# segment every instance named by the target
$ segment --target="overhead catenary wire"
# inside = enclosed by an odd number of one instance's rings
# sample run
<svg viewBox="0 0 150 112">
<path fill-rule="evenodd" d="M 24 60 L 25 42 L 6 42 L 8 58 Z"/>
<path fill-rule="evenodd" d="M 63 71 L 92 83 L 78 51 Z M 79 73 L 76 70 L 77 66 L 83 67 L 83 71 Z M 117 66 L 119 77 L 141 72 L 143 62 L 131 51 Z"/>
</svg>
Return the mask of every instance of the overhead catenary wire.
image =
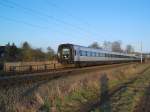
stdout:
<svg viewBox="0 0 150 112">
<path fill-rule="evenodd" d="M 6 21 L 18 23 L 23 24 L 27 26 L 29 26 L 35 28 L 36 28 L 44 30 L 49 30 L 49 27 L 37 25 L 37 24 L 30 23 L 25 21 L 19 20 L 15 18 L 13 18 L 2 16 L 0 14 L 0 19 L 2 19 Z M 65 32 L 61 30 L 60 32 L 60 30 L 56 29 L 55 33 L 59 34 L 65 34 L 66 36 L 66 33 L 69 37 L 71 35 L 72 36 L 76 36 L 74 35 L 69 32 Z M 55 30 L 55 29 L 54 28 L 54 30 Z M 58 33 L 58 32 L 59 32 L 60 33 Z"/>
<path fill-rule="evenodd" d="M 64 15 L 65 14 L 71 17 L 72 17 L 72 18 L 77 20 L 81 22 L 79 23 L 84 23 L 89 26 L 91 26 L 91 24 L 86 21 L 82 19 L 80 19 L 75 16 L 73 15 L 75 14 L 73 14 L 67 10 L 66 12 L 62 7 L 57 5 L 53 2 L 49 0 L 43 0 L 41 1 L 45 1 L 46 5 L 48 2 L 48 5 L 52 5 L 50 6 L 54 7 L 58 9 L 59 7 L 60 11 L 65 11 Z"/>
<path fill-rule="evenodd" d="M 47 29 L 48 27 L 38 25 L 27 22 L 20 20 L 19 20 L 12 18 L 5 17 L 0 15 L 0 18 L 5 20 L 14 22 L 19 23 L 20 23 L 33 27 L 43 29 Z"/>
<path fill-rule="evenodd" d="M 7 7 L 8 8 L 15 9 L 16 7 L 10 4 L 5 4 L 7 3 L 0 2 L 0 6 Z M 46 22 L 48 22 L 48 20 L 40 16 L 38 16 L 38 19 L 43 21 Z M 23 13 L 28 14 L 29 14 L 29 12 L 24 10 L 22 10 Z M 35 16 L 37 14 L 35 14 L 31 12 L 30 11 L 30 15 Z M 40 17 L 40 18 L 39 19 L 39 17 Z M 41 19 L 41 18 L 42 18 L 43 19 Z"/>
<path fill-rule="evenodd" d="M 71 27 L 75 29 L 76 29 L 81 32 L 82 30 L 82 32 L 86 32 L 86 33 L 88 32 L 84 29 L 78 26 L 71 23 L 69 23 L 63 20 L 57 18 L 51 15 L 49 15 L 40 11 L 38 11 L 34 9 L 25 7 L 15 2 L 8 0 L 1 0 L 4 2 L 12 5 L 18 7 L 22 8 L 24 10 L 31 12 L 40 16 L 46 17 L 53 20 L 57 22 Z"/>
<path fill-rule="evenodd" d="M 0 16 L 1 19 L 13 22 L 20 23 L 27 25 L 31 27 L 34 27 L 46 30 L 48 30 L 49 27 L 37 25 L 32 23 L 20 20 L 16 19 L 13 17 L 14 18 L 10 17 Z M 9 4 L 5 4 L 1 2 L 0 1 L 0 5 L 5 7 L 12 8 L 16 8 L 14 6 Z M 70 36 L 70 35 L 74 36 L 76 35 L 70 34 L 72 33 L 65 31 L 67 32 L 61 31 L 56 31 L 62 33 L 66 35 L 66 34 Z M 21 7 L 20 6 L 20 8 L 21 8 Z M 39 16 L 40 16 L 40 15 L 39 14 Z M 82 37 L 83 37 L 83 36 L 82 35 Z"/>
<path fill-rule="evenodd" d="M 62 11 L 65 11 L 65 13 L 63 13 L 71 17 L 72 18 L 77 20 L 81 22 L 79 23 L 83 23 L 87 25 L 89 29 L 91 26 L 93 28 L 91 24 L 83 19 L 80 19 L 73 14 L 67 10 L 68 11 L 64 10 L 61 6 L 59 6 L 53 2 L 49 0 L 44 0 L 45 2 L 52 6 L 56 8 L 59 8 L 61 12 Z M 98 33 L 94 27 L 94 31 L 92 30 L 89 31 L 88 29 L 87 31 L 92 33 L 93 34 L 99 35 L 99 31 Z M 102 35 L 102 34 L 101 33 L 101 35 Z"/>
<path fill-rule="evenodd" d="M 57 18 L 51 15 L 44 13 L 41 11 L 39 11 L 35 9 L 26 7 L 15 2 L 11 0 L 2 0 L 0 3 L 3 1 L 3 3 L 5 3 L 4 7 L 5 6 L 11 8 L 16 8 L 17 7 L 24 10 L 25 11 L 30 12 L 30 14 L 33 13 L 31 14 L 37 15 L 41 17 L 44 17 L 55 21 L 56 23 L 63 24 L 66 26 L 68 26 L 72 28 L 76 29 L 76 31 L 79 31 L 77 32 L 83 35 L 84 32 L 84 36 L 81 37 L 87 36 L 85 37 L 88 38 L 86 37 L 90 35 L 88 34 L 93 34 L 89 31 L 88 31 L 77 25 L 75 25 L 71 23 L 69 23 L 63 20 Z M 97 35 L 98 37 L 100 36 L 98 35 Z M 103 36 L 104 38 L 104 35 Z"/>
</svg>

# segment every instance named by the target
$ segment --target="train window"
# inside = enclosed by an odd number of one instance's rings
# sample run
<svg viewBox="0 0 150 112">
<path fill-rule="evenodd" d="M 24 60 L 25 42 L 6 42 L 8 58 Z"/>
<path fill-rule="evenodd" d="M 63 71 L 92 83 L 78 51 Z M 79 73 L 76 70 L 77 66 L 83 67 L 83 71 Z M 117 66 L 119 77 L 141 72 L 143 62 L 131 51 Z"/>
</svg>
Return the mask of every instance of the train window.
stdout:
<svg viewBox="0 0 150 112">
<path fill-rule="evenodd" d="M 74 53 L 76 57 L 76 50 L 74 50 Z"/>
<path fill-rule="evenodd" d="M 108 54 L 106 52 L 105 56 L 108 57 Z"/>
<path fill-rule="evenodd" d="M 111 54 L 109 54 L 110 59 L 111 58 Z"/>
<path fill-rule="evenodd" d="M 105 53 L 101 53 L 101 57 L 105 57 Z"/>
<path fill-rule="evenodd" d="M 108 56 L 105 52 L 105 57 L 109 57 Z"/>
<path fill-rule="evenodd" d="M 92 56 L 92 54 L 94 53 L 90 52 L 90 56 Z"/>
<path fill-rule="evenodd" d="M 112 58 L 112 54 L 110 54 L 110 58 Z"/>
<path fill-rule="evenodd" d="M 99 57 L 101 57 L 101 53 L 99 53 Z"/>
<path fill-rule="evenodd" d="M 94 52 L 94 56 L 96 57 L 96 52 Z"/>
<path fill-rule="evenodd" d="M 111 55 L 113 59 L 114 55 L 114 54 Z"/>
<path fill-rule="evenodd" d="M 98 53 L 98 57 L 101 57 L 101 53 Z"/>
<path fill-rule="evenodd" d="M 99 53 L 96 53 L 96 57 L 99 57 Z"/>
<path fill-rule="evenodd" d="M 113 59 L 115 56 L 113 53 L 112 55 Z"/>
<path fill-rule="evenodd" d="M 85 51 L 85 56 L 88 56 L 88 51 Z"/>
<path fill-rule="evenodd" d="M 80 52 L 80 56 L 86 56 L 86 52 L 81 50 L 80 50 L 79 54 Z"/>
<path fill-rule="evenodd" d="M 103 57 L 106 57 L 105 53 L 103 53 Z"/>
<path fill-rule="evenodd" d="M 91 54 L 88 50 L 87 55 L 87 56 L 91 56 Z"/>
<path fill-rule="evenodd" d="M 86 51 L 82 51 L 82 56 L 86 56 Z"/>
<path fill-rule="evenodd" d="M 92 52 L 92 57 L 94 57 L 94 52 Z"/>
<path fill-rule="evenodd" d="M 79 53 L 81 57 L 82 55 L 82 51 L 80 49 Z"/>
</svg>

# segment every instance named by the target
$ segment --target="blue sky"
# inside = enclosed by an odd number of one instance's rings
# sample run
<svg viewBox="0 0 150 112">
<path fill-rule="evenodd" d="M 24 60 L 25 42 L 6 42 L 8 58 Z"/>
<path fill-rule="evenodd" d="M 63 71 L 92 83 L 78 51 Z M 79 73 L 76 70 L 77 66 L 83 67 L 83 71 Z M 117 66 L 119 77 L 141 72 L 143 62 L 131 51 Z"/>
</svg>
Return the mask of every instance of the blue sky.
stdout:
<svg viewBox="0 0 150 112">
<path fill-rule="evenodd" d="M 27 41 L 32 44 L 33 47 L 41 47 L 44 49 L 48 46 L 50 46 L 56 50 L 58 45 L 62 43 L 72 43 L 84 46 L 88 46 L 90 44 L 95 41 L 101 43 L 106 40 L 106 41 L 110 41 L 121 40 L 124 46 L 127 44 L 132 44 L 138 52 L 140 48 L 140 42 L 142 41 L 143 45 L 143 49 L 146 53 L 150 51 L 150 6 L 150 0 L 0 0 L 0 45 L 4 45 L 9 42 L 15 42 L 19 47 L 23 41 Z"/>
</svg>

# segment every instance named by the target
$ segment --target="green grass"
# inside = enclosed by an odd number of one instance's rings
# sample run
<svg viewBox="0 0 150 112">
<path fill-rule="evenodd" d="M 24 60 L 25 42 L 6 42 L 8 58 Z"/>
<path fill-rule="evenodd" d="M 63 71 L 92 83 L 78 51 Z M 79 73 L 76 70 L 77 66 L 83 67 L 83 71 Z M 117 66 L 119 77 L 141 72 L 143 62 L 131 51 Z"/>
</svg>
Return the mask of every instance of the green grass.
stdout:
<svg viewBox="0 0 150 112">
<path fill-rule="evenodd" d="M 49 100 L 47 99 L 45 99 L 44 103 L 41 107 L 40 110 L 44 112 L 51 112 L 51 105 Z"/>
<path fill-rule="evenodd" d="M 143 76 L 137 80 L 132 84 L 128 85 L 127 87 L 116 93 L 111 97 L 110 101 L 105 103 L 100 107 L 96 108 L 93 112 L 133 112 L 135 110 L 136 104 L 137 106 L 140 101 L 140 97 L 141 99 L 145 92 L 144 86 L 149 86 L 150 78 L 150 70 L 148 71 L 141 75 Z"/>
</svg>

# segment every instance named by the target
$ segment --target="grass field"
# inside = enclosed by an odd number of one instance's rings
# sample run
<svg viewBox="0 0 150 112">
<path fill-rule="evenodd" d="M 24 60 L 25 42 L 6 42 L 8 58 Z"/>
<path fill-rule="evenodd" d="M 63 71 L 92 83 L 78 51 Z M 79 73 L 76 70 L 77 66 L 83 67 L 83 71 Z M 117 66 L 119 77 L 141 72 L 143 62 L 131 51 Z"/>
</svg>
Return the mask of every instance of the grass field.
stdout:
<svg viewBox="0 0 150 112">
<path fill-rule="evenodd" d="M 142 71 L 147 67 L 150 65 L 148 64 L 133 64 L 131 65 L 126 65 L 122 67 L 119 67 L 107 70 L 102 70 L 91 73 L 85 73 L 73 75 L 74 76 L 62 77 L 62 78 L 44 82 L 39 84 L 34 84 L 22 85 L 7 87 L 0 88 L 0 108 L 2 112 L 17 112 L 71 112 L 86 112 L 86 110 L 90 109 L 92 105 L 96 102 L 100 100 L 104 100 L 102 96 L 105 96 L 105 92 L 122 83 L 127 81 L 131 78 L 141 75 L 142 74 L 137 74 Z M 143 95 L 145 90 L 141 91 L 137 91 L 140 89 L 134 89 L 139 83 L 139 87 L 144 81 L 145 86 L 147 83 L 149 78 L 148 77 L 147 72 L 142 79 L 141 77 L 141 80 L 137 80 L 130 86 L 136 86 L 132 88 L 128 87 L 116 93 L 110 98 L 109 97 L 108 102 L 105 103 L 99 107 L 95 107 L 93 111 L 98 112 L 112 112 L 110 111 L 119 112 L 132 112 L 138 103 L 138 102 Z"/>
<path fill-rule="evenodd" d="M 149 112 L 147 111 L 140 111 L 143 110 L 139 108 L 141 108 L 142 105 L 139 105 L 139 103 L 142 104 L 141 101 L 142 98 L 143 100 L 143 96 L 147 95 L 145 93 L 147 89 L 148 86 L 149 88 L 150 78 L 150 68 L 149 70 L 142 74 L 139 74 L 142 76 L 138 76 L 139 78 L 133 82 L 134 83 L 128 85 L 119 91 L 117 92 L 104 103 L 98 107 L 96 108 L 95 109 L 93 112 Z M 139 109 L 141 110 L 139 111 L 138 111 Z M 149 108 L 148 106 L 147 108 Z"/>
</svg>

